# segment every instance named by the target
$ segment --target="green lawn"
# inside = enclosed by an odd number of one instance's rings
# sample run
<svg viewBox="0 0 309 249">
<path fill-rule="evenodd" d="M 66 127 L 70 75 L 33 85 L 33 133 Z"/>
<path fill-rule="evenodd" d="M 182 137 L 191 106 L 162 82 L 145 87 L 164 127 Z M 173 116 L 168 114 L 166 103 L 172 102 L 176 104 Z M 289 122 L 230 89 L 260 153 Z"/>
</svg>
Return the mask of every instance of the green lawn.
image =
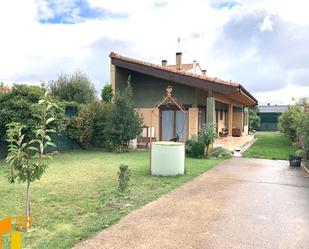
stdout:
<svg viewBox="0 0 309 249">
<path fill-rule="evenodd" d="M 288 160 L 289 155 L 294 154 L 296 150 L 292 145 L 288 139 L 282 134 L 278 132 L 262 132 L 256 134 L 257 141 L 242 155 L 245 157 L 261 158 L 272 159 Z"/>
<path fill-rule="evenodd" d="M 211 160 L 187 158 L 187 172 L 186 176 L 168 177 L 151 177 L 147 175 L 148 159 L 148 151 L 135 151 L 128 153 L 120 154 L 103 152 L 99 150 L 90 150 L 67 153 L 56 155 L 51 162 L 47 171 L 40 181 L 33 183 L 31 191 L 31 207 L 34 222 L 32 231 L 23 235 L 23 248 L 47 248 L 54 249 L 69 248 L 80 241 L 90 237 L 96 232 L 108 227 L 133 210 L 146 204 L 196 176 L 204 172 L 220 162 L 219 160 Z M 0 164 L 0 187 L 1 191 L 0 214 L 0 220 L 7 216 L 12 216 L 15 222 L 17 217 L 24 214 L 25 184 L 10 184 L 5 180 L 3 165 Z M 121 163 L 128 164 L 132 171 L 132 175 L 128 191 L 124 195 L 120 195 L 117 190 L 118 185 L 117 176 L 118 167 Z M 4 248 L 9 248 L 7 236 L 5 234 Z"/>
</svg>

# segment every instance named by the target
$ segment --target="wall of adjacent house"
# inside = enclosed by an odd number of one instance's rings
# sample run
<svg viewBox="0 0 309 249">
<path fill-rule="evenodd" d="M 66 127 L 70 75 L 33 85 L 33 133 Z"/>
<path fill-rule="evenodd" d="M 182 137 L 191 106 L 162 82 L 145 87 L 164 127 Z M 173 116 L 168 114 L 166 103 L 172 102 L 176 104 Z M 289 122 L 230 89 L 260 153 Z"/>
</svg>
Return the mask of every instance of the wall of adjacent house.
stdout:
<svg viewBox="0 0 309 249">
<path fill-rule="evenodd" d="M 193 107 L 197 107 L 196 89 L 192 87 L 170 82 L 157 78 L 134 72 L 124 69 L 116 67 L 116 72 L 115 83 L 116 91 L 121 91 L 125 88 L 127 80 L 129 75 L 131 75 L 131 82 L 133 93 L 134 98 L 137 108 L 151 108 L 166 95 L 166 90 L 167 86 L 171 85 L 173 87 L 173 91 L 172 95 L 178 99 L 183 105 L 190 105 Z M 204 102 L 206 104 L 206 98 Z"/>
<path fill-rule="evenodd" d="M 159 110 L 155 108 L 138 108 L 137 110 L 142 117 L 143 119 L 143 125 L 154 128 L 153 129 L 154 135 L 157 141 L 159 140 Z M 150 135 L 150 130 L 152 129 L 149 129 L 149 133 Z M 152 121 L 151 123 L 151 119 L 152 117 Z"/>
</svg>

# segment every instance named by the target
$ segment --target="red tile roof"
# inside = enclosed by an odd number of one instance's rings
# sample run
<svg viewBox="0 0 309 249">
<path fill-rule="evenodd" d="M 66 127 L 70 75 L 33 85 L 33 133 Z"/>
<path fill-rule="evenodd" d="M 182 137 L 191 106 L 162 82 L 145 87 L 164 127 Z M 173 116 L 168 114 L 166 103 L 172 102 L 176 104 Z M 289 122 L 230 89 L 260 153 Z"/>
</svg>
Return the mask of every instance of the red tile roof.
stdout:
<svg viewBox="0 0 309 249">
<path fill-rule="evenodd" d="M 216 77 L 210 77 L 205 75 L 201 75 L 189 72 L 187 72 L 183 70 L 177 70 L 175 66 L 173 65 L 167 66 L 163 66 L 135 59 L 123 56 L 114 52 L 110 52 L 110 58 L 114 58 L 129 62 L 159 69 L 184 75 L 196 78 L 202 79 L 216 83 L 221 84 L 239 87 L 240 85 L 241 84 L 235 82 L 222 80 Z M 190 67 L 191 64 L 183 64 L 181 65 L 187 65 L 184 67 Z"/>
</svg>

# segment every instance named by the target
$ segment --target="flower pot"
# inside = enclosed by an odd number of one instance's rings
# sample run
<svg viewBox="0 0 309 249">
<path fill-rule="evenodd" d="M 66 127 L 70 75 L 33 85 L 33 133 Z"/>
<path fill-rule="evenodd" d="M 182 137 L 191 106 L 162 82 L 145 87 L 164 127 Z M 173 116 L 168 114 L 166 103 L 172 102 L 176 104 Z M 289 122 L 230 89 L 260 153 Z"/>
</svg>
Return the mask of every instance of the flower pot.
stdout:
<svg viewBox="0 0 309 249">
<path fill-rule="evenodd" d="M 299 167 L 301 166 L 301 163 L 302 157 L 293 155 L 290 155 L 289 158 L 289 164 L 290 166 Z"/>
</svg>

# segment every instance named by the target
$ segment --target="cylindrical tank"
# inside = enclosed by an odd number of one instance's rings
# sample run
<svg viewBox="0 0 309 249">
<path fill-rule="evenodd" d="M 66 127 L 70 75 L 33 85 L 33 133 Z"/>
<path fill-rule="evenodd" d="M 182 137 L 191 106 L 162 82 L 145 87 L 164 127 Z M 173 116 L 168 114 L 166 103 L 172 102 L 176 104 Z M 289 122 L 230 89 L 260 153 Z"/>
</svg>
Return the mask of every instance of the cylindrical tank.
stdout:
<svg viewBox="0 0 309 249">
<path fill-rule="evenodd" d="M 158 142 L 152 142 L 151 159 L 151 169 L 152 175 L 171 176 L 184 174 L 185 158 L 185 148 L 184 143 L 178 142 L 169 142 L 162 141 Z"/>
</svg>

